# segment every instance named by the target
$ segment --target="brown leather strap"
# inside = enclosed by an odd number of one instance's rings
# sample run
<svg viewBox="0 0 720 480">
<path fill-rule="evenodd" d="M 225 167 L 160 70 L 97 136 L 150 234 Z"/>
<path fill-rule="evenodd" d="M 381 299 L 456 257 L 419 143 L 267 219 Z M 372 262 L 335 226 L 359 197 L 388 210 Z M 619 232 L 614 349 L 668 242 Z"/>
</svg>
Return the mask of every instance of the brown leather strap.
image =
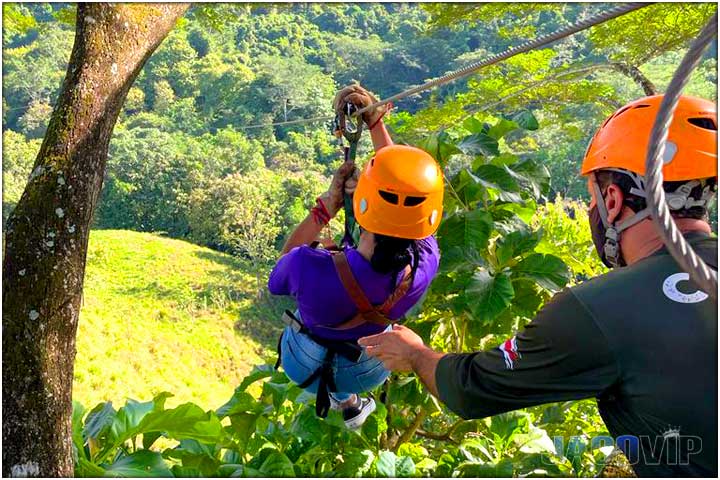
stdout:
<svg viewBox="0 0 720 480">
<path fill-rule="evenodd" d="M 331 327 L 323 327 L 334 330 L 348 330 L 359 326 L 365 323 L 372 323 L 386 326 L 395 323 L 386 316 L 394 306 L 408 291 L 412 282 L 411 267 L 407 266 L 404 271 L 403 279 L 393 292 L 380 307 L 373 306 L 365 295 L 353 274 L 344 251 L 332 255 L 334 265 L 341 281 L 346 291 L 355 304 L 359 311 L 354 317 L 338 325 Z"/>
<path fill-rule="evenodd" d="M 405 269 L 403 278 L 400 283 L 386 300 L 377 310 L 384 315 L 388 314 L 392 308 L 396 305 L 398 301 L 402 299 L 410 288 L 412 283 L 412 268 L 408 265 Z"/>
<path fill-rule="evenodd" d="M 340 279 L 347 293 L 355 304 L 361 314 L 375 310 L 374 306 L 369 301 L 354 276 L 349 265 L 345 252 L 342 251 L 332 256 L 333 262 Z"/>
</svg>

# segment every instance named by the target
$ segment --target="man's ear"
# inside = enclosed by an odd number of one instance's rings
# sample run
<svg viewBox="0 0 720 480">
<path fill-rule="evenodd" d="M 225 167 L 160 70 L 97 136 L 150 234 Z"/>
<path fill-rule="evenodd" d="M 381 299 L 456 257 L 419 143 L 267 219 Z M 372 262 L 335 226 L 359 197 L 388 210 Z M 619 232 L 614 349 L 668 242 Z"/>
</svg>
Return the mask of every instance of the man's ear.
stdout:
<svg viewBox="0 0 720 480">
<path fill-rule="evenodd" d="M 615 184 L 610 184 L 607 190 L 604 198 L 608 214 L 607 222 L 612 223 L 619 219 L 624 208 L 624 194 L 620 187 Z"/>
</svg>

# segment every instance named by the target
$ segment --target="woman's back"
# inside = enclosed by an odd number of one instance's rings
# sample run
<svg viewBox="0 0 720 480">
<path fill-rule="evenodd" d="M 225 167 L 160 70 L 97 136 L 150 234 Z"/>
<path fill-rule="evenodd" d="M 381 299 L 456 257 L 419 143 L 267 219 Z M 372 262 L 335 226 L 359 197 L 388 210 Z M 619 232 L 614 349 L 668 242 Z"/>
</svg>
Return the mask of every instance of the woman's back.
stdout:
<svg viewBox="0 0 720 480">
<path fill-rule="evenodd" d="M 358 311 L 354 303 L 345 290 L 336 272 L 331 253 L 322 249 L 313 249 L 307 246 L 300 246 L 290 251 L 280 259 L 271 273 L 268 286 L 271 293 L 277 295 L 290 295 L 296 299 L 298 308 L 304 324 L 315 334 L 329 339 L 348 340 L 381 332 L 384 327 L 369 323 L 349 330 L 337 331 L 322 327 L 338 325 L 353 317 Z M 392 308 L 388 316 L 392 319 L 400 318 L 419 301 L 429 286 L 437 271 L 439 262 L 439 252 L 437 242 L 434 236 L 416 241 L 420 258 L 411 287 L 401 300 Z M 402 272 L 395 274 L 383 274 L 375 271 L 367 260 L 353 248 L 347 248 L 345 252 L 354 276 L 371 303 L 378 305 L 384 302 L 401 280 Z"/>
</svg>

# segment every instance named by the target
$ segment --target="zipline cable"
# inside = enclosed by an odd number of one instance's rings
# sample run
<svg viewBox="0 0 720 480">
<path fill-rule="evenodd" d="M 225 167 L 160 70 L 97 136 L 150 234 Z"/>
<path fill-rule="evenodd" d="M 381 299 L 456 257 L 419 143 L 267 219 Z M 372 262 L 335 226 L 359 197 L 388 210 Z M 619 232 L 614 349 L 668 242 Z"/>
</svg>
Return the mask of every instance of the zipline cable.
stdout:
<svg viewBox="0 0 720 480">
<path fill-rule="evenodd" d="M 494 55 L 485 60 L 474 62 L 460 69 L 453 71 L 429 81 L 421 85 L 410 88 L 390 97 L 374 103 L 359 110 L 355 113 L 355 117 L 367 111 L 405 98 L 418 93 L 470 75 L 480 69 L 497 63 L 522 53 L 526 53 L 539 47 L 545 46 L 556 41 L 628 13 L 653 4 L 651 3 L 630 3 L 617 7 L 615 7 L 605 12 L 594 15 L 551 33 L 526 42 L 518 46 L 509 49 L 502 53 Z M 258 124 L 241 127 L 239 129 L 249 129 L 265 127 L 307 123 L 332 120 L 334 116 L 322 116 L 303 119 L 265 124 Z"/>
<path fill-rule="evenodd" d="M 629 3 L 593 16 L 551 33 L 526 42 L 518 46 L 509 49 L 502 53 L 492 56 L 486 60 L 475 62 L 418 86 L 408 89 L 393 96 L 362 108 L 356 113 L 359 115 L 367 111 L 441 85 L 467 76 L 482 68 L 489 66 L 519 54 L 528 52 L 584 30 L 635 10 L 651 5 L 651 3 Z"/>
<path fill-rule="evenodd" d="M 664 95 L 651 132 L 650 143 L 646 159 L 646 168 L 645 181 L 648 194 L 646 200 L 651 213 L 651 218 L 665 245 L 674 258 L 689 275 L 690 279 L 717 302 L 717 271 L 709 267 L 696 253 L 692 247 L 684 238 L 671 215 L 664 192 L 662 168 L 664 164 L 663 159 L 670 126 L 683 89 L 687 85 L 692 73 L 701 61 L 704 52 L 716 35 L 718 17 L 716 12 L 692 44 L 675 73 Z"/>
</svg>

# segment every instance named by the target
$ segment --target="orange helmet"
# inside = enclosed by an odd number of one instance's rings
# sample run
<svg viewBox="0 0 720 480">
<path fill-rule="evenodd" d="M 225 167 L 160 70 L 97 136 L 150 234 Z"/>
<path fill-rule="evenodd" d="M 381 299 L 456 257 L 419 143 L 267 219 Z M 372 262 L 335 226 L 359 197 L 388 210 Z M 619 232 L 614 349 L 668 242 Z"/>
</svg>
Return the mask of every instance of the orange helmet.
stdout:
<svg viewBox="0 0 720 480">
<path fill-rule="evenodd" d="M 362 228 L 373 233 L 407 239 L 421 239 L 432 235 L 437 229 L 441 221 L 444 189 L 442 170 L 432 156 L 418 148 L 402 145 L 391 145 L 380 149 L 366 166 L 360 176 L 353 197 L 353 206 L 356 219 Z"/>
<path fill-rule="evenodd" d="M 663 168 L 664 181 L 680 181 L 717 177 L 717 108 L 713 102 L 696 97 L 682 96 L 679 101 L 670 126 L 665 152 L 665 164 Z M 663 97 L 662 95 L 655 95 L 634 101 L 621 108 L 606 120 L 590 142 L 583 161 L 581 174 L 586 175 L 596 170 L 612 168 L 621 168 L 644 176 L 646 158 L 651 131 Z"/>
</svg>

